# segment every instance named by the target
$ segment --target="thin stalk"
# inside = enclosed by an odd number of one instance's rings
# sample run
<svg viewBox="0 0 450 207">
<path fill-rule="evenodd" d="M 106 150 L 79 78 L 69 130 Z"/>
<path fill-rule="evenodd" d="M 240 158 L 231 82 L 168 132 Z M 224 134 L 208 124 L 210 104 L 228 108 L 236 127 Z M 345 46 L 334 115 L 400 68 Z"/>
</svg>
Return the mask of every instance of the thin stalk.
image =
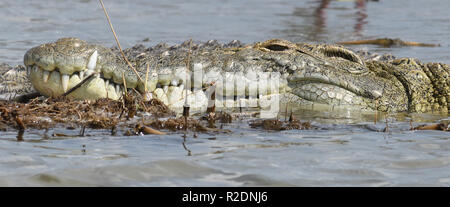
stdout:
<svg viewBox="0 0 450 207">
<path fill-rule="evenodd" d="M 147 92 L 147 87 L 148 79 L 149 71 L 150 67 L 149 69 L 149 64 L 147 64 L 146 71 L 145 81 L 144 86 L 144 91 Z M 147 94 L 145 94 L 144 99 L 148 98 L 147 97 Z"/>
<path fill-rule="evenodd" d="M 99 73 L 92 73 L 92 74 L 85 78 L 79 83 L 73 87 L 68 90 L 68 91 L 61 95 L 63 96 L 63 97 L 68 95 L 74 91 L 79 88 L 89 80 L 95 75 Z"/>
<path fill-rule="evenodd" d="M 122 77 L 124 88 L 124 92 L 126 97 L 128 95 L 127 92 L 127 88 L 126 81 L 124 76 L 124 72 L 122 72 Z"/>
<path fill-rule="evenodd" d="M 116 42 L 120 51 L 122 56 L 126 62 L 136 75 L 138 77 L 139 81 L 143 82 L 142 78 L 140 76 L 136 70 L 128 60 L 125 55 L 123 51 L 119 41 L 112 24 L 110 19 L 103 2 L 102 0 L 99 0 L 100 2 L 106 17 L 109 24 L 111 30 L 114 36 Z"/>
</svg>

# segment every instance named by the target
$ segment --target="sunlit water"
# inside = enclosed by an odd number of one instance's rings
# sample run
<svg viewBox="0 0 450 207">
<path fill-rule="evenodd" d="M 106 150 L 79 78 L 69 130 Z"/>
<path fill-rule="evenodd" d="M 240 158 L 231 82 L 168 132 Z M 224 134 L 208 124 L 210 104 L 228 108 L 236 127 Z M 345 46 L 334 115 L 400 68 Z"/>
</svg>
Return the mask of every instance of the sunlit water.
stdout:
<svg viewBox="0 0 450 207">
<path fill-rule="evenodd" d="M 198 134 L 188 133 L 185 143 L 180 133 L 172 133 L 166 136 L 149 135 L 143 136 L 111 136 L 109 131 L 87 130 L 84 137 L 78 136 L 80 130 L 54 129 L 48 131 L 26 130 L 22 141 L 18 141 L 17 131 L 0 132 L 0 186 L 78 185 L 109 186 L 316 186 L 450 186 L 450 136 L 449 132 L 433 131 L 410 131 L 410 120 L 414 126 L 447 118 L 447 114 L 411 114 L 391 115 L 377 114 L 378 122 L 374 124 L 374 114 L 363 114 L 350 110 L 335 110 L 329 109 L 319 112 L 304 109 L 293 111 L 301 121 L 311 121 L 317 130 L 297 130 L 278 132 L 249 128 L 246 120 L 236 120 L 231 124 L 225 124 L 222 128 L 232 130 L 231 134 Z M 152 45 L 162 41 L 177 44 L 191 38 L 198 41 L 216 39 L 225 43 L 237 38 L 245 43 L 275 38 L 283 38 L 294 41 L 331 43 L 341 41 L 387 37 L 442 45 L 436 48 L 359 46 L 353 47 L 380 53 L 391 53 L 398 57 L 415 57 L 421 60 L 450 63 L 450 18 L 448 2 L 435 0 L 405 0 L 370 2 L 361 5 L 351 1 L 242 1 L 234 0 L 213 2 L 207 0 L 150 2 L 142 0 L 128 1 L 105 1 L 122 46 L 129 47 L 137 43 Z M 20 1 L 0 2 L 0 61 L 14 65 L 21 64 L 23 55 L 30 47 L 66 36 L 74 36 L 93 42 L 114 46 L 114 40 L 98 1 L 49 1 L 45 2 Z M 64 133 L 69 137 L 54 137 L 52 133 Z M 389 128 L 388 132 L 381 132 L 386 126 L 387 119 Z M 148 37 L 151 42 L 141 42 Z"/>
</svg>

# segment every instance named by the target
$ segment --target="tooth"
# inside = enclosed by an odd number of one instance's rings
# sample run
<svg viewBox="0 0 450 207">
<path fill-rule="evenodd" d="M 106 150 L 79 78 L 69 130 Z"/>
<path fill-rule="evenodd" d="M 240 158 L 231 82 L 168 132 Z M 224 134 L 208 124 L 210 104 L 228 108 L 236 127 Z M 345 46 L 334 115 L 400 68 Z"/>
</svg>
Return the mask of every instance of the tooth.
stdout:
<svg viewBox="0 0 450 207">
<path fill-rule="evenodd" d="M 171 81 L 171 85 L 174 86 L 178 86 L 178 80 L 174 79 Z"/>
<path fill-rule="evenodd" d="M 166 94 L 168 99 L 169 105 L 170 105 L 175 103 L 183 98 L 182 96 L 183 90 L 179 87 L 174 86 L 170 86 L 167 93 Z"/>
<path fill-rule="evenodd" d="M 66 92 L 68 88 L 69 79 L 69 75 L 65 74 L 62 74 L 61 77 L 61 81 L 64 93 L 65 92 Z"/>
<path fill-rule="evenodd" d="M 27 66 L 26 69 L 27 76 L 29 76 L 31 71 L 31 66 Z"/>
<path fill-rule="evenodd" d="M 44 70 L 43 75 L 43 80 L 46 84 L 47 83 L 50 73 L 49 71 Z"/>
<path fill-rule="evenodd" d="M 119 97 L 121 95 L 120 90 L 120 85 L 115 85 L 116 95 L 117 93 Z"/>
<path fill-rule="evenodd" d="M 96 66 L 98 55 L 97 51 L 98 50 L 94 51 L 92 55 L 89 58 L 88 64 L 87 65 L 87 69 L 90 70 L 94 71 L 94 70 Z"/>
<path fill-rule="evenodd" d="M 153 98 L 153 94 L 151 92 L 147 92 L 146 96 L 147 100 L 151 100 Z"/>
<path fill-rule="evenodd" d="M 83 80 L 84 76 L 84 71 L 80 71 L 79 74 L 80 80 Z"/>
<path fill-rule="evenodd" d="M 168 100 L 167 96 L 161 88 L 157 88 L 156 90 L 155 88 L 154 94 L 156 97 L 158 99 L 164 103 L 164 104 L 168 105 L 169 103 L 168 104 Z"/>
<path fill-rule="evenodd" d="M 85 73 L 86 78 L 88 76 L 89 76 L 93 73 L 95 72 L 92 70 L 87 70 Z"/>
<path fill-rule="evenodd" d="M 167 93 L 169 87 L 167 86 L 163 86 L 163 89 L 164 93 Z"/>
<path fill-rule="evenodd" d="M 119 97 L 119 96 L 116 91 L 114 85 L 111 83 L 107 84 L 104 85 L 106 85 L 106 89 L 108 93 L 108 98 L 114 99 L 118 99 Z"/>
<path fill-rule="evenodd" d="M 108 88 L 109 84 L 109 80 L 107 78 L 105 81 L 105 87 Z"/>
<path fill-rule="evenodd" d="M 119 92 L 122 96 L 125 92 L 124 87 L 123 86 L 119 86 Z"/>
<path fill-rule="evenodd" d="M 37 65 L 34 65 L 32 69 L 32 72 L 37 72 L 39 68 L 38 67 Z"/>
<path fill-rule="evenodd" d="M 172 74 L 159 74 L 158 77 L 158 83 L 162 85 L 162 86 L 166 86 L 166 85 L 168 86 L 170 84 L 173 77 L 172 78 Z"/>
</svg>

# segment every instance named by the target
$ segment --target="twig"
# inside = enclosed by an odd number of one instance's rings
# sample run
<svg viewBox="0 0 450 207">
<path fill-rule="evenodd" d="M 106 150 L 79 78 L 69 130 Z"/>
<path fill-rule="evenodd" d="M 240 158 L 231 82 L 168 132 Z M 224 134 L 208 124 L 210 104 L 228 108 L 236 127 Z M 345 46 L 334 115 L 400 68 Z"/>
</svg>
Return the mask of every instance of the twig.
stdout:
<svg viewBox="0 0 450 207">
<path fill-rule="evenodd" d="M 19 130 L 25 130 L 26 128 L 26 127 L 22 120 L 16 112 L 14 112 L 13 115 L 16 122 L 19 128 Z"/>
<path fill-rule="evenodd" d="M 286 123 L 287 119 L 287 115 L 288 105 L 286 102 L 286 104 L 285 108 L 286 106 L 285 111 L 285 118 L 284 116 L 285 120 L 284 120 Z"/>
<path fill-rule="evenodd" d="M 186 92 L 185 103 L 183 107 L 183 113 L 185 124 L 185 130 L 186 132 L 188 127 L 187 124 L 187 120 L 189 116 L 189 112 L 190 108 L 188 105 L 187 98 L 188 100 L 187 88 L 187 84 L 186 87 Z M 186 74 L 186 81 L 187 83 L 188 73 L 190 70 L 190 59 L 192 43 L 192 39 L 190 39 L 189 49 L 187 58 L 186 63 L 186 69 L 187 67 Z"/>
<path fill-rule="evenodd" d="M 425 125 L 421 125 L 414 128 L 411 129 L 413 130 L 434 130 L 449 131 L 449 130 L 448 126 L 442 123 L 438 124 Z"/>
<path fill-rule="evenodd" d="M 294 119 L 292 108 L 292 106 L 290 112 L 289 120 L 290 124 L 293 120 L 294 122 L 295 117 Z"/>
<path fill-rule="evenodd" d="M 17 141 L 19 142 L 24 141 L 23 137 L 24 133 L 25 130 L 23 129 L 19 129 L 17 136 Z"/>
<path fill-rule="evenodd" d="M 68 90 L 68 91 L 61 95 L 63 97 L 67 96 L 68 95 L 74 91 L 79 88 L 89 80 L 90 80 L 90 78 L 99 73 L 93 73 L 84 79 L 79 83 L 73 87 Z"/>
<path fill-rule="evenodd" d="M 215 83 L 211 83 L 211 84 L 205 91 L 207 90 L 208 91 L 211 93 L 210 99 L 208 101 L 208 105 L 206 113 L 215 113 L 215 87 L 216 89 Z"/>
<path fill-rule="evenodd" d="M 399 39 L 383 38 L 378 38 L 380 39 L 363 40 L 351 41 L 337 42 L 337 44 L 355 45 L 368 44 L 380 45 L 383 46 L 388 47 L 396 45 L 403 46 L 411 46 L 430 47 L 438 47 L 441 45 L 439 44 L 435 44 L 423 43 L 407 41 L 403 41 Z"/>
<path fill-rule="evenodd" d="M 120 51 L 122 56 L 126 62 L 130 67 L 136 75 L 138 77 L 139 81 L 143 82 L 142 78 L 140 76 L 136 70 L 128 60 L 125 55 L 123 51 L 119 41 L 112 24 L 108 14 L 105 8 L 104 4 L 102 0 L 99 0 L 100 2 L 106 17 L 109 24 L 111 30 L 114 36 L 116 42 Z"/>
<path fill-rule="evenodd" d="M 126 107 L 125 104 L 125 102 L 128 96 L 126 82 L 124 76 L 124 72 L 122 72 L 122 79 L 123 83 L 124 91 L 122 95 L 122 112 L 119 117 L 119 119 L 120 119 Z"/>
<path fill-rule="evenodd" d="M 122 77 L 124 88 L 124 92 L 126 97 L 128 95 L 127 92 L 127 88 L 126 81 L 124 76 L 124 72 L 122 72 Z"/>
<path fill-rule="evenodd" d="M 378 106 L 378 100 L 375 100 L 375 110 L 374 125 L 378 124 L 377 123 L 377 116 L 378 110 L 377 112 Z"/>
<path fill-rule="evenodd" d="M 144 134 L 151 134 L 162 135 L 166 135 L 166 133 L 152 128 L 144 125 L 145 124 L 139 123 L 136 127 L 138 131 Z"/>
<path fill-rule="evenodd" d="M 147 87 L 148 80 L 149 70 L 149 64 L 147 64 L 146 73 L 144 87 L 144 92 L 145 92 L 144 96 L 144 100 L 147 100 L 147 90 L 148 92 Z"/>
<path fill-rule="evenodd" d="M 183 138 L 183 140 L 182 145 L 184 149 L 188 152 L 187 156 L 192 156 L 192 154 L 191 150 L 188 149 L 186 145 L 186 134 Z"/>
<path fill-rule="evenodd" d="M 86 126 L 83 125 L 80 131 L 79 136 L 84 137 L 85 135 L 85 130 Z"/>
<path fill-rule="evenodd" d="M 386 126 L 384 132 L 389 132 L 388 119 L 386 114 L 385 116 L 385 120 Z"/>
</svg>

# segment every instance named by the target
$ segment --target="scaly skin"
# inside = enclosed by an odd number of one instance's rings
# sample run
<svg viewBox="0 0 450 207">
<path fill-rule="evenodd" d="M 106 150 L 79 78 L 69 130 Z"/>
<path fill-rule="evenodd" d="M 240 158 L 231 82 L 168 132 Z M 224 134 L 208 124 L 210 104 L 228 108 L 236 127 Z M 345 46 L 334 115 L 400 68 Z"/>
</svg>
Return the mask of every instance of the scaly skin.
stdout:
<svg viewBox="0 0 450 207">
<path fill-rule="evenodd" d="M 148 64 L 150 68 L 150 74 L 147 84 L 148 95 L 159 98 L 172 107 L 181 107 L 184 102 L 183 88 L 191 85 L 192 91 L 188 91 L 188 103 L 195 107 L 205 108 L 207 104 L 207 94 L 203 91 L 211 85 L 216 85 L 216 97 L 225 97 L 221 104 L 225 106 L 235 106 L 243 101 L 248 105 L 252 105 L 250 100 L 255 100 L 262 106 L 262 99 L 279 94 L 298 104 L 317 103 L 398 112 L 402 111 L 415 112 L 442 111 L 446 113 L 449 109 L 449 66 L 441 63 L 430 63 L 424 64 L 414 59 L 407 58 L 383 61 L 368 60 L 341 46 L 329 45 L 314 45 L 302 43 L 292 43 L 284 40 L 275 39 L 244 46 L 237 42 L 233 42 L 227 45 L 221 45 L 213 41 L 200 44 L 193 44 L 190 54 L 190 76 L 186 79 L 186 61 L 189 49 L 189 43 L 171 47 L 162 44 L 149 48 L 138 46 L 125 50 L 126 55 L 144 80 Z M 24 64 L 28 69 L 31 82 L 36 90 L 46 96 L 58 96 L 80 82 L 80 71 L 84 77 L 95 71 L 99 72 L 99 76 L 94 78 L 67 96 L 78 99 L 95 99 L 105 97 L 117 99 L 123 91 L 120 87 L 125 79 L 127 88 L 134 88 L 142 93 L 145 89 L 145 84 L 139 80 L 124 62 L 118 52 L 99 45 L 90 44 L 75 38 L 63 38 L 54 43 L 45 44 L 31 49 L 24 55 Z M 278 73 L 281 78 L 275 89 L 262 82 L 268 71 L 275 77 Z M 69 80 L 67 86 L 63 87 L 64 78 Z M 95 62 L 94 52 L 99 55 Z M 90 64 L 92 71 L 88 70 Z"/>
</svg>

